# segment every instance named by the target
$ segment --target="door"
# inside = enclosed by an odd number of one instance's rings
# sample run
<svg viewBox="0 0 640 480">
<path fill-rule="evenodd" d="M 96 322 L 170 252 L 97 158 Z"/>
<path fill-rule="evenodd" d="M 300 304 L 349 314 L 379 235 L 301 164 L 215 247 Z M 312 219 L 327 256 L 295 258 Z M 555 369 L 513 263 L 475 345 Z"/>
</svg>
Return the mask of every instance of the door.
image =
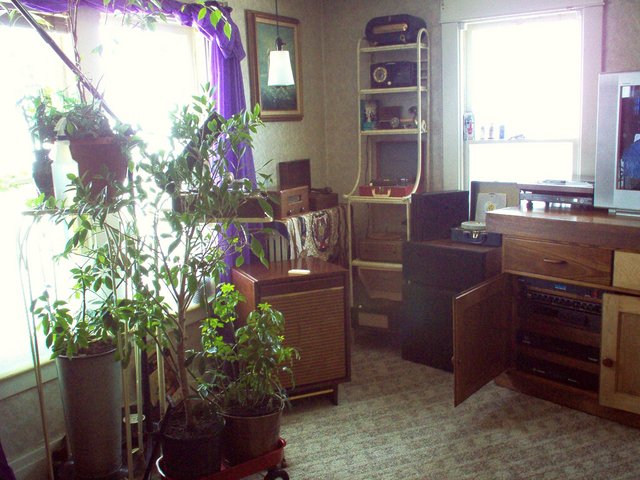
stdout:
<svg viewBox="0 0 640 480">
<path fill-rule="evenodd" d="M 600 404 L 631 412 L 640 414 L 640 371 L 638 367 L 640 363 L 640 298 L 624 295 L 604 294 L 603 299 L 603 317 L 601 348 L 600 391 L 599 398 Z"/>
<path fill-rule="evenodd" d="M 454 349 L 453 353 L 454 377 L 454 406 L 458 405 L 505 370 L 507 365 L 507 352 L 510 327 L 511 298 L 509 286 L 510 275 L 502 274 L 458 295 L 453 302 L 453 327 Z"/>
</svg>

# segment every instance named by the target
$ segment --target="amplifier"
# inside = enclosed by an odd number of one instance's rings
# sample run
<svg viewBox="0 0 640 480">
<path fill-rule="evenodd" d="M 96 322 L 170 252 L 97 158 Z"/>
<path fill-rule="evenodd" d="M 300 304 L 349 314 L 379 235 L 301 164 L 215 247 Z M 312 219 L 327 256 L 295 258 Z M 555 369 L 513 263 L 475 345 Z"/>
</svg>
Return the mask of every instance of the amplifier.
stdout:
<svg viewBox="0 0 640 480">
<path fill-rule="evenodd" d="M 578 359 L 595 364 L 599 364 L 600 352 L 599 348 L 591 346 L 583 345 L 546 336 L 524 330 L 521 330 L 518 334 L 518 339 L 520 343 L 534 348 L 572 357 Z"/>
<path fill-rule="evenodd" d="M 541 315 L 555 321 L 599 333 L 601 329 L 602 306 L 600 301 L 587 298 L 581 299 L 546 291 L 537 290 L 522 282 L 521 294 L 522 300 L 519 304 L 519 316 L 526 318 L 533 314 Z"/>
<path fill-rule="evenodd" d="M 599 379 L 598 375 L 548 362 L 543 360 L 522 355 L 518 355 L 517 362 L 518 369 L 538 376 L 569 385 L 585 390 L 593 391 L 597 391 L 599 386 Z"/>
</svg>

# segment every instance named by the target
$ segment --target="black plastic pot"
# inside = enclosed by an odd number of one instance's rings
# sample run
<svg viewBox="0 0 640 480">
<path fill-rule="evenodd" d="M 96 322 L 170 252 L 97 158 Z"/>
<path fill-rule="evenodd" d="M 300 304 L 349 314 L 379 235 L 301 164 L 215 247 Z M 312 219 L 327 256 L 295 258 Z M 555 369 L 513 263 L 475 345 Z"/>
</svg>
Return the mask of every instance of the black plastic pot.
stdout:
<svg viewBox="0 0 640 480">
<path fill-rule="evenodd" d="M 207 476 L 221 470 L 221 456 L 220 452 L 221 438 L 225 420 L 216 416 L 198 420 L 198 424 L 196 430 L 183 429 L 182 427 L 185 423 L 183 409 L 178 409 L 162 421 L 169 424 L 163 426 L 161 437 L 163 465 L 163 470 L 168 477 L 177 480 L 191 480 Z"/>
</svg>

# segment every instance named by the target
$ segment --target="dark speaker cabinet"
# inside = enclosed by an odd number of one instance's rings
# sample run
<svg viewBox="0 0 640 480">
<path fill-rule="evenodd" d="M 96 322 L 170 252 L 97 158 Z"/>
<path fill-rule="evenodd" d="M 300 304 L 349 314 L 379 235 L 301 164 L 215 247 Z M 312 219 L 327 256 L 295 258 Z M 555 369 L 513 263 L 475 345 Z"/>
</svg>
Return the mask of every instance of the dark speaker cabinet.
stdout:
<svg viewBox="0 0 640 480">
<path fill-rule="evenodd" d="M 453 370 L 451 359 L 453 352 L 452 304 L 455 295 L 499 273 L 501 266 L 501 247 L 488 247 L 459 243 L 448 240 L 435 240 L 422 242 L 410 241 L 403 245 L 403 312 L 401 326 L 401 358 L 449 371 Z"/>
<path fill-rule="evenodd" d="M 289 261 L 271 262 L 268 269 L 258 263 L 232 269 L 232 282 L 247 300 L 237 307 L 239 317 L 244 319 L 258 304 L 266 302 L 283 313 L 285 321 L 285 343 L 296 348 L 301 357 L 293 363 L 294 389 L 287 376 L 283 381 L 293 399 L 299 396 L 318 395 L 331 395 L 332 400 L 337 404 L 338 384 L 350 380 L 350 333 L 348 319 L 347 273 L 343 267 L 309 257 Z M 308 269 L 308 275 L 298 275 L 290 273 L 290 269 Z"/>
</svg>

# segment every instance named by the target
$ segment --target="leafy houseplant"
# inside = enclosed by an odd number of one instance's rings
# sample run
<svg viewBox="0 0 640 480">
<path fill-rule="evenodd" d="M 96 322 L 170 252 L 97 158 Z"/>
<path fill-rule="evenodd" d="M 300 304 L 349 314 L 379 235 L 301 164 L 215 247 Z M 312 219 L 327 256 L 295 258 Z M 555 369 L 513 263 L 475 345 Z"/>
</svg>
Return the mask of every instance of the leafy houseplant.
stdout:
<svg viewBox="0 0 640 480">
<path fill-rule="evenodd" d="M 223 455 L 226 462 L 233 465 L 260 456 L 276 448 L 279 435 L 281 412 L 288 397 L 281 380 L 283 376 L 292 376 L 291 363 L 299 355 L 295 349 L 284 345 L 284 319 L 282 313 L 265 303 L 259 305 L 234 332 L 232 342 L 226 342 L 223 332 L 224 327 L 235 322 L 235 306 L 245 298 L 230 285 L 222 285 L 214 304 L 214 316 L 203 323 L 202 332 L 203 353 L 193 355 L 201 373 L 200 388 L 208 395 L 217 399 L 225 418 L 225 430 L 223 436 Z"/>
<path fill-rule="evenodd" d="M 58 259 L 67 262 L 73 285 L 67 298 L 53 298 L 47 290 L 31 304 L 31 312 L 40 320 L 46 338 L 45 343 L 51 348 L 56 361 L 65 415 L 66 429 L 70 441 L 75 474 L 83 478 L 106 477 L 120 470 L 122 463 L 121 423 L 122 381 L 121 365 L 125 365 L 129 358 L 133 336 L 126 331 L 136 332 L 135 323 L 144 320 L 135 309 L 135 305 L 125 301 L 121 293 L 129 277 L 139 268 L 126 257 L 129 241 L 121 225 L 134 225 L 123 220 L 130 205 L 126 199 L 114 199 L 110 202 L 97 201 L 90 189 L 74 176 L 72 183 L 75 192 L 74 201 L 67 210 L 55 209 L 45 210 L 39 218 L 49 218 L 66 229 L 70 237 Z M 113 183 L 118 192 L 125 193 L 124 186 Z M 50 206 L 55 202 L 50 197 L 46 204 Z"/>
<path fill-rule="evenodd" d="M 58 190 L 58 196 L 63 197 L 64 188 L 68 186 L 67 173 L 73 173 L 79 176 L 85 184 L 91 185 L 94 196 L 102 193 L 110 178 L 120 182 L 124 181 L 127 173 L 131 150 L 138 145 L 138 141 L 129 126 L 116 122 L 113 128 L 104 112 L 100 101 L 84 102 L 80 98 L 69 96 L 64 92 L 58 92 L 55 103 L 50 94 L 41 91 L 37 96 L 25 97 L 22 102 L 25 115 L 30 122 L 30 130 L 34 139 L 38 138 L 40 144 L 56 142 L 53 169 L 54 190 Z M 70 155 L 78 165 L 65 165 L 64 161 Z M 107 195 L 113 195 L 114 191 L 109 191 Z"/>
<path fill-rule="evenodd" d="M 137 264 L 137 257 L 152 259 L 143 276 L 132 276 L 134 287 L 133 303 L 144 306 L 145 311 L 150 312 L 157 329 L 152 335 L 164 347 L 166 364 L 174 369 L 179 386 L 180 407 L 173 410 L 173 414 L 163 420 L 166 435 L 163 450 L 164 467 L 173 478 L 195 478 L 211 468 L 220 469 L 219 455 L 217 462 L 206 461 L 218 444 L 203 447 L 204 465 L 198 466 L 193 457 L 187 460 L 182 453 L 168 454 L 168 445 L 177 440 L 199 440 L 203 435 L 201 421 L 218 421 L 219 427 L 212 425 L 210 429 L 221 428 L 221 423 L 210 412 L 217 410 L 209 397 L 204 403 L 193 397 L 197 392 L 194 373 L 190 371 L 187 354 L 188 336 L 188 312 L 207 284 L 213 285 L 215 291 L 221 278 L 228 268 L 225 258 L 232 253 L 241 253 L 246 246 L 265 262 L 261 244 L 238 218 L 238 212 L 250 201 L 256 199 L 264 211 L 271 214 L 271 207 L 260 194 L 262 189 L 254 186 L 248 179 L 234 179 L 227 159 L 232 152 L 240 159 L 245 149 L 251 146 L 252 135 L 261 124 L 257 107 L 253 112 L 241 112 L 225 120 L 217 114 L 211 99 L 211 90 L 207 87 L 202 95 L 194 96 L 192 104 L 179 109 L 173 114 L 172 147 L 167 151 L 145 153 L 135 167 L 131 181 L 138 210 L 148 220 L 148 227 L 137 244 L 139 251 L 128 253 Z M 191 445 L 186 449 L 192 452 L 197 448 Z M 170 466 L 174 457 L 180 463 Z M 244 260 L 239 254 L 237 264 Z"/>
</svg>

